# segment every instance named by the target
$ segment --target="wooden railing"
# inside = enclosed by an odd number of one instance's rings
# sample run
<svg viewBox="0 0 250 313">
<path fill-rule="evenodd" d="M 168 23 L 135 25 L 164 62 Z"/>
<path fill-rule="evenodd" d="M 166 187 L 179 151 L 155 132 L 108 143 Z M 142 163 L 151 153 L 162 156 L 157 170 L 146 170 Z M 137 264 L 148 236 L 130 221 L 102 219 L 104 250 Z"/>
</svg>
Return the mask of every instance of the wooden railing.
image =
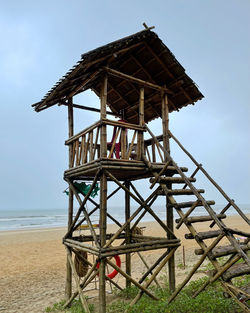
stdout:
<svg viewBox="0 0 250 313">
<path fill-rule="evenodd" d="M 154 162 L 164 162 L 164 155 L 158 143 L 163 141 L 163 135 L 161 135 L 156 137 L 157 139 L 157 141 L 156 141 L 152 138 L 148 139 L 144 141 L 144 145 L 145 153 L 148 159 L 151 163 Z"/>
<path fill-rule="evenodd" d="M 136 160 L 141 160 L 141 154 L 143 143 L 141 134 L 145 131 L 144 127 L 139 126 L 139 125 L 104 119 L 106 120 L 101 120 L 75 135 L 68 139 L 65 143 L 67 145 L 72 145 L 72 156 L 70 166 L 72 168 L 91 162 L 100 158 L 101 145 L 106 145 L 107 149 L 106 158 L 111 159 Z M 108 139 L 106 142 L 101 142 L 101 129 L 103 125 L 105 125 Z"/>
</svg>

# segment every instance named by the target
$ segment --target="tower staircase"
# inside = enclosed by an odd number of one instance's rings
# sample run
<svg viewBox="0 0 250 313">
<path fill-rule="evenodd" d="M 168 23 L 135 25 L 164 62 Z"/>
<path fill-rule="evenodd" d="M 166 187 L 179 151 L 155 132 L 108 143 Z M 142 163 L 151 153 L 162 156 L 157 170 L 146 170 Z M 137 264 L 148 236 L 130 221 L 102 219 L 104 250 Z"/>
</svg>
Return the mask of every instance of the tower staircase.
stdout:
<svg viewBox="0 0 250 313">
<path fill-rule="evenodd" d="M 174 292 L 169 299 L 169 303 L 174 300 L 179 293 L 188 282 L 203 263 L 205 259 L 209 260 L 215 269 L 210 272 L 210 276 L 202 287 L 195 292 L 194 297 L 195 297 L 214 281 L 219 280 L 225 291 L 225 295 L 234 298 L 245 313 L 250 311 L 247 302 L 250 299 L 249 288 L 239 288 L 235 283 L 234 277 L 250 274 L 250 258 L 248 252 L 250 249 L 250 222 L 248 218 L 234 202 L 210 176 L 204 169 L 182 145 L 169 130 L 169 135 L 188 156 L 195 165 L 195 171 L 190 175 L 177 165 L 168 152 L 160 143 L 157 138 L 146 125 L 147 130 L 155 144 L 164 154 L 166 162 L 164 167 L 160 172 L 154 171 L 154 166 L 148 158 L 144 155 L 144 162 L 153 176 L 150 180 L 152 190 L 155 186 L 160 187 L 159 194 L 167 197 L 167 204 L 168 210 L 174 210 L 178 213 L 179 218 L 175 220 L 177 229 L 185 225 L 190 232 L 184 236 L 187 239 L 192 239 L 196 241 L 201 248 L 194 251 L 200 258 L 186 278 Z M 203 195 L 205 191 L 204 189 L 198 189 L 194 184 L 196 181 L 196 175 L 198 171 L 202 172 L 224 198 L 227 203 L 221 212 L 216 212 L 212 207 L 216 202 L 212 200 L 206 200 Z M 242 230 L 230 228 L 228 225 L 228 219 L 226 213 L 229 208 L 233 208 L 242 220 Z M 167 175 L 167 170 L 168 166 L 173 166 L 178 174 L 171 176 Z M 206 222 L 210 222 L 207 231 L 199 232 L 198 230 L 200 225 Z M 177 199 L 183 195 L 194 198 L 196 200 L 181 202 Z M 205 214 L 198 216 L 197 211 L 203 206 Z M 173 189 L 173 185 L 177 187 Z"/>
</svg>

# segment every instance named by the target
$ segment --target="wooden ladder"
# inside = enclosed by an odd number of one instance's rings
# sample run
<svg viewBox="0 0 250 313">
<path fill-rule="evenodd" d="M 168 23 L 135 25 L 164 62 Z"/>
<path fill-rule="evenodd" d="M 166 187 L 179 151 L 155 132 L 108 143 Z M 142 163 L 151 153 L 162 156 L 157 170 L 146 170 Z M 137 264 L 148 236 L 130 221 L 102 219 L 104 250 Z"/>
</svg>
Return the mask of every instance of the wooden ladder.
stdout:
<svg viewBox="0 0 250 313">
<path fill-rule="evenodd" d="M 239 276 L 250 274 L 250 260 L 247 251 L 250 250 L 250 232 L 232 229 L 227 226 L 227 219 L 226 212 L 232 204 L 232 199 L 220 213 L 216 213 L 211 206 L 216 203 L 212 200 L 206 200 L 202 195 L 205 191 L 202 189 L 197 189 L 193 184 L 196 180 L 195 175 L 201 167 L 200 163 L 194 172 L 188 177 L 174 161 L 169 154 L 158 141 L 157 144 L 167 156 L 168 160 L 160 173 L 154 172 L 154 166 L 144 155 L 144 161 L 154 177 L 150 179 L 152 189 L 157 184 L 160 188 L 159 195 L 163 195 L 167 197 L 168 205 L 169 209 L 174 208 L 178 214 L 180 218 L 176 219 L 177 229 L 185 225 L 190 232 L 184 236 L 188 239 L 194 239 L 201 248 L 195 250 L 196 255 L 202 255 L 186 278 L 170 297 L 169 303 L 175 298 L 199 268 L 205 259 L 208 258 L 214 267 L 214 271 L 210 272 L 211 275 L 204 285 L 194 294 L 194 298 L 211 283 L 219 279 L 227 294 L 233 297 L 245 312 L 249 312 L 246 301 L 250 298 L 249 291 L 243 290 L 235 286 L 232 279 Z M 198 232 L 195 226 L 211 220 L 210 228 L 217 226 L 217 230 L 209 230 L 205 232 Z M 177 200 L 180 195 L 195 196 L 195 200 L 183 202 Z M 175 168 L 177 176 L 166 176 L 168 165 Z M 195 213 L 198 207 L 204 207 L 206 215 L 198 216 Z M 249 224 L 249 220 L 241 210 L 237 207 L 237 211 L 242 218 Z M 229 245 L 218 246 L 222 239 L 227 238 Z M 172 184 L 185 184 L 177 189 L 172 189 Z M 239 242 L 235 235 L 245 236 L 245 240 Z M 148 128 L 149 133 L 156 142 L 157 139 Z M 225 262 L 218 259 L 222 257 L 227 257 Z M 210 239 L 210 244 L 205 243 L 207 239 Z"/>
</svg>

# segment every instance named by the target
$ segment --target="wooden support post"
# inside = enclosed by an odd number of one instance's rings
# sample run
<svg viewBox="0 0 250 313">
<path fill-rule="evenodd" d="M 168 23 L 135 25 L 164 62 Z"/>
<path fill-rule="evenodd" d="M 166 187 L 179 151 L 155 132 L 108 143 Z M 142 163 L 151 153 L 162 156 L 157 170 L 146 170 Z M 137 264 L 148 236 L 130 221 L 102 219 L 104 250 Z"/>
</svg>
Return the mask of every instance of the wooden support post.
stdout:
<svg viewBox="0 0 250 313">
<path fill-rule="evenodd" d="M 72 292 L 72 271 L 68 257 L 67 256 L 66 265 L 66 275 L 65 294 L 66 300 L 70 299 Z M 74 132 L 73 113 L 72 97 L 68 101 L 68 134 L 69 138 L 73 136 Z M 73 192 L 71 188 L 69 188 L 68 209 L 68 230 L 70 229 L 73 219 Z M 72 165 L 73 151 L 73 144 L 72 142 L 69 146 L 69 167 L 73 166 Z"/>
<path fill-rule="evenodd" d="M 144 88 L 140 88 L 140 92 L 139 107 L 139 125 L 142 126 L 144 125 Z M 143 141 L 144 135 L 142 131 L 138 131 L 138 135 L 137 152 L 137 158 L 138 160 L 142 160 L 142 156 L 144 153 L 144 139 Z"/>
<path fill-rule="evenodd" d="M 162 93 L 162 121 L 163 139 L 163 146 L 167 151 L 170 155 L 169 135 L 168 136 L 169 124 L 169 114 L 168 103 L 168 99 L 167 95 Z M 166 153 L 164 151 L 164 159 L 166 162 L 167 157 Z"/>
<path fill-rule="evenodd" d="M 107 217 L 107 178 L 104 172 L 101 174 L 100 185 L 100 219 L 99 223 L 100 227 L 100 244 L 101 248 L 105 246 L 106 242 Z M 105 275 L 106 259 L 101 259 L 100 263 L 99 272 L 99 313 L 106 313 L 106 287 L 105 282 L 106 280 Z"/>
<path fill-rule="evenodd" d="M 172 292 L 176 291 L 175 290 L 175 259 L 174 252 L 168 262 L 169 280 L 169 287 Z M 174 224 L 173 207 L 168 207 L 168 203 L 167 196 L 166 197 L 166 202 L 167 220 L 167 225 L 169 229 L 173 232 L 174 230 Z M 167 234 L 167 238 L 169 239 L 173 239 L 174 237 L 169 231 Z M 171 188 L 171 183 L 170 186 L 166 186 L 169 188 Z M 170 253 L 170 248 L 169 251 Z"/>
<path fill-rule="evenodd" d="M 161 98 L 162 96 L 162 119 L 163 141 L 163 146 L 165 150 L 164 153 L 164 161 L 166 162 L 168 159 L 166 151 L 170 154 L 170 149 L 168 132 L 169 128 L 169 116 L 168 99 L 166 94 L 162 92 Z M 169 279 L 169 286 L 172 293 L 175 289 L 175 261 L 174 254 L 173 254 L 168 263 Z M 167 225 L 169 229 L 173 232 L 174 228 L 173 207 L 168 207 L 167 202 L 167 195 L 166 197 L 166 213 Z M 168 182 L 167 187 L 170 191 L 172 188 L 172 184 Z M 168 233 L 167 236 L 168 239 L 172 239 L 173 237 L 171 233 Z"/>
<path fill-rule="evenodd" d="M 101 91 L 101 108 L 100 119 L 102 120 L 106 118 L 106 114 L 107 96 L 107 85 L 108 79 L 106 74 L 104 77 L 104 78 Z M 100 146 L 101 152 L 101 157 L 107 157 L 107 133 L 106 126 L 105 124 L 101 126 L 101 138 L 100 142 L 101 148 Z"/>
<path fill-rule="evenodd" d="M 130 196 L 128 192 L 126 190 L 125 193 L 125 221 L 129 220 L 130 216 Z M 126 272 L 130 277 L 131 275 L 131 255 L 132 254 L 128 253 L 126 255 Z M 131 239 L 130 232 L 130 223 L 128 223 L 125 230 L 125 243 L 128 244 L 129 244 Z M 126 278 L 126 288 L 131 287 L 131 282 L 130 280 Z M 129 181 L 125 181 L 125 186 L 129 191 L 130 187 L 130 183 Z"/>
</svg>

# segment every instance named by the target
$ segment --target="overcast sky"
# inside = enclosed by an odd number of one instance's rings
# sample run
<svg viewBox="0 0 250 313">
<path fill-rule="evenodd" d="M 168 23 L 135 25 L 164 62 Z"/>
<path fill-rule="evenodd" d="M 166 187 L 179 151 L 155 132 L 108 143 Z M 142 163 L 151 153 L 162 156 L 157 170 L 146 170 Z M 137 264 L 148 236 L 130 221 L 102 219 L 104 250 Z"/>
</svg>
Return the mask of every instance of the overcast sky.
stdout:
<svg viewBox="0 0 250 313">
<path fill-rule="evenodd" d="M 0 112 L 1 120 L 0 142 L 1 152 L 0 209 L 64 208 L 68 205 L 65 196 L 62 192 L 66 187 L 63 177 L 63 172 L 67 167 L 67 149 L 63 144 L 67 136 L 67 116 L 65 107 L 54 107 L 37 114 L 32 110 L 31 104 L 38 102 L 60 77 L 64 75 L 80 58 L 81 54 L 102 45 L 139 31 L 143 29 L 142 22 L 155 26 L 155 31 L 184 67 L 188 75 L 194 80 L 205 97 L 194 106 L 190 106 L 170 115 L 170 128 L 173 132 L 211 175 L 238 204 L 250 204 L 249 135 L 250 131 L 249 78 L 250 52 L 250 4 L 249 0 L 217 0 L 203 1 L 199 0 L 123 1 L 95 1 L 66 0 L 20 1 L 11 0 L 1 2 L 0 19 L 1 43 L 0 47 L 1 103 Z M 99 117 L 94 113 L 85 113 L 78 130 L 83 129 Z M 87 94 L 82 103 L 86 105 L 94 105 L 96 98 Z M 152 125 L 152 129 L 157 133 L 159 120 Z"/>
</svg>

